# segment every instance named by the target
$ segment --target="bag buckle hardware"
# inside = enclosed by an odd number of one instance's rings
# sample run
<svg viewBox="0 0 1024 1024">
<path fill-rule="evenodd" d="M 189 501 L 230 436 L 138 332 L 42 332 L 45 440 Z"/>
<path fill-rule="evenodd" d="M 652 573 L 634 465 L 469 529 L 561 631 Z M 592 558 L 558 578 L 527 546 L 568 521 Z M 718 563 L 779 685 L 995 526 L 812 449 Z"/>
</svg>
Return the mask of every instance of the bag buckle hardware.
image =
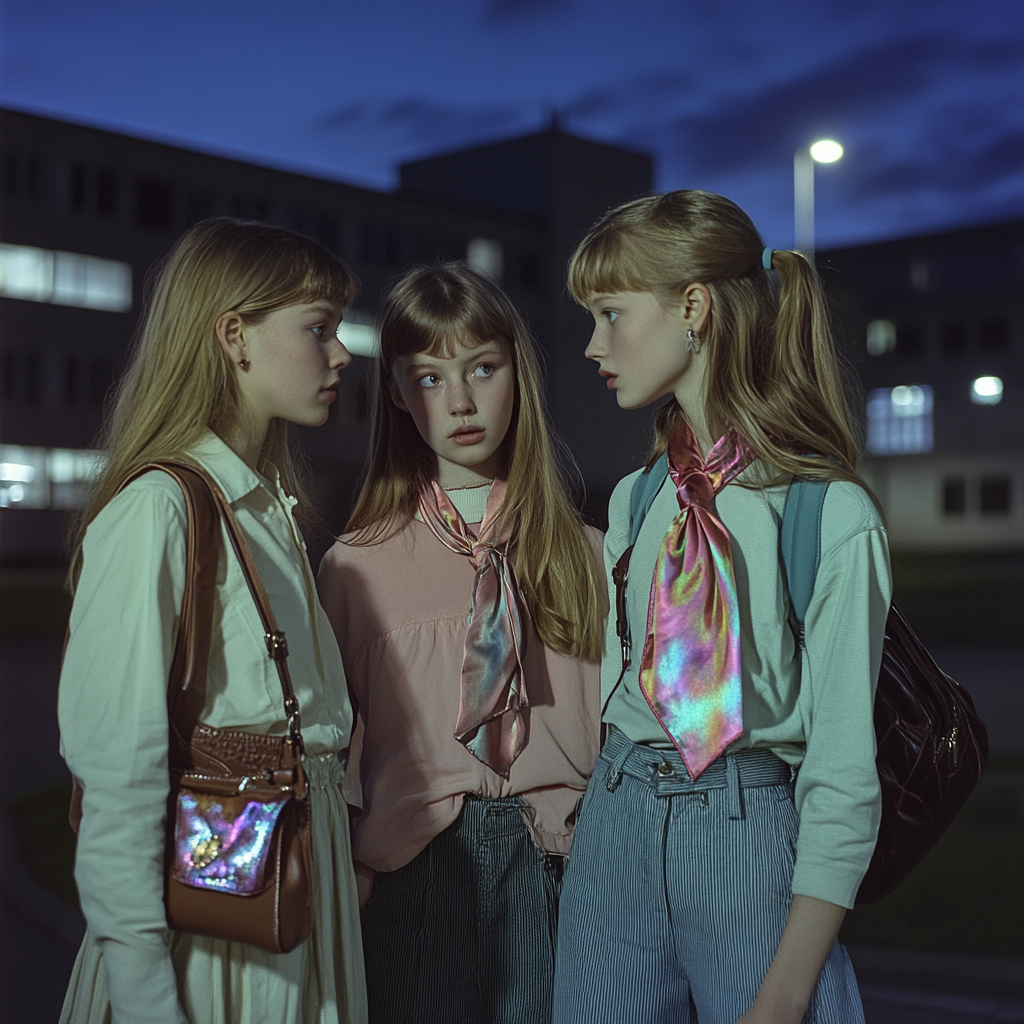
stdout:
<svg viewBox="0 0 1024 1024">
<path fill-rule="evenodd" d="M 267 632 L 264 637 L 268 652 L 268 656 L 275 661 L 288 656 L 288 647 L 284 631 Z"/>
</svg>

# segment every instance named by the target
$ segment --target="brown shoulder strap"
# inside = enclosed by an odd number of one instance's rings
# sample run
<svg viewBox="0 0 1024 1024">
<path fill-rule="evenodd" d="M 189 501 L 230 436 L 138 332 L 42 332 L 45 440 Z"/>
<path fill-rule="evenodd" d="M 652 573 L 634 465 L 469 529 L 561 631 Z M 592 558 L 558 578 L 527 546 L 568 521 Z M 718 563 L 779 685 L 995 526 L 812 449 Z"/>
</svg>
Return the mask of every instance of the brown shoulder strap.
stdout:
<svg viewBox="0 0 1024 1024">
<path fill-rule="evenodd" d="M 168 710 L 174 739 L 188 747 L 191 735 L 202 713 L 206 695 L 206 682 L 213 614 L 213 604 L 220 547 L 220 523 L 223 519 L 263 625 L 268 654 L 274 660 L 282 690 L 290 737 L 302 749 L 299 710 L 287 665 L 287 646 L 285 635 L 277 627 L 269 601 L 240 526 L 224 494 L 206 471 L 195 465 L 168 461 L 147 463 L 125 480 L 121 487 L 150 470 L 160 470 L 172 476 L 182 489 L 186 504 L 188 526 L 187 533 L 185 586 L 177 636 L 168 687 Z"/>
</svg>

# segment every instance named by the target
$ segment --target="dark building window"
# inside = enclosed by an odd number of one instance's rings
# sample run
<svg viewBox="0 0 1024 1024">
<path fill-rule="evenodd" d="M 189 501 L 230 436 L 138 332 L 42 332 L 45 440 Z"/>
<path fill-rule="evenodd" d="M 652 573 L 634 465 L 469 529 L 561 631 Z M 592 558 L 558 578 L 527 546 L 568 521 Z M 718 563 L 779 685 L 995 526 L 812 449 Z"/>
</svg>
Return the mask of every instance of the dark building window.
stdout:
<svg viewBox="0 0 1024 1024">
<path fill-rule="evenodd" d="M 982 320 L 979 326 L 979 346 L 984 351 L 1002 351 L 1008 348 L 1009 338 L 1008 324 L 1004 317 L 993 317 Z"/>
<path fill-rule="evenodd" d="M 210 190 L 198 188 L 191 188 L 186 191 L 184 198 L 184 216 L 185 226 L 189 227 L 215 214 L 216 210 L 216 198 L 214 193 Z"/>
<path fill-rule="evenodd" d="M 942 350 L 945 355 L 962 355 L 966 349 L 966 325 L 960 320 L 949 320 L 944 323 L 942 331 Z"/>
<path fill-rule="evenodd" d="M 72 209 L 80 211 L 85 208 L 87 196 L 87 168 L 81 163 L 72 164 L 69 185 L 69 201 Z"/>
<path fill-rule="evenodd" d="M 42 361 L 39 355 L 31 354 L 25 357 L 24 364 L 24 397 L 26 402 L 34 403 L 40 400 L 42 396 Z"/>
<path fill-rule="evenodd" d="M 519 262 L 520 280 L 523 287 L 529 289 L 537 289 L 540 279 L 538 259 L 536 253 L 529 251 L 525 251 L 521 254 Z"/>
<path fill-rule="evenodd" d="M 102 405 L 107 392 L 113 381 L 113 376 L 110 364 L 104 360 L 95 360 L 89 363 L 88 382 L 88 394 L 90 405 Z"/>
<path fill-rule="evenodd" d="M 1005 474 L 1000 476 L 982 477 L 980 484 L 980 505 L 982 514 L 1001 515 L 1008 515 L 1011 506 L 1010 479 Z"/>
<path fill-rule="evenodd" d="M 339 233 L 337 219 L 328 214 L 321 214 L 316 220 L 316 239 L 327 248 L 335 252 L 339 252 Z"/>
<path fill-rule="evenodd" d="M 919 324 L 903 323 L 897 325 L 897 334 L 896 349 L 897 353 L 907 356 L 914 356 L 923 355 L 925 351 L 925 335 L 923 327 Z"/>
<path fill-rule="evenodd" d="M 28 160 L 26 180 L 26 190 L 28 198 L 34 202 L 41 202 L 46 198 L 47 186 L 46 164 L 39 156 L 31 156 Z"/>
<path fill-rule="evenodd" d="M 402 256 L 402 241 L 401 234 L 398 228 L 392 227 L 387 227 L 384 232 L 384 261 L 387 266 L 392 267 L 396 266 L 400 263 Z"/>
<path fill-rule="evenodd" d="M 100 169 L 97 175 L 97 210 L 101 215 L 110 216 L 116 213 L 118 196 L 116 172 L 110 169 Z"/>
<path fill-rule="evenodd" d="M 13 150 L 5 150 L 0 156 L 0 193 L 4 198 L 11 199 L 16 197 L 18 189 L 18 156 Z"/>
<path fill-rule="evenodd" d="M 73 405 L 76 401 L 78 385 L 78 364 L 75 356 L 69 356 L 66 361 L 65 368 L 65 400 L 67 405 Z"/>
<path fill-rule="evenodd" d="M 378 246 L 377 242 L 379 232 L 375 225 L 365 220 L 361 225 L 360 238 L 360 256 L 363 262 L 367 264 L 372 264 L 376 259 L 378 252 Z"/>
<path fill-rule="evenodd" d="M 16 393 L 16 377 L 17 361 L 13 352 L 4 351 L 0 360 L 0 368 L 2 368 L 2 379 L 0 385 L 4 399 L 8 401 L 14 400 Z"/>
<path fill-rule="evenodd" d="M 152 230 L 167 231 L 172 227 L 173 199 L 173 188 L 169 182 L 146 178 L 139 178 L 136 187 L 136 220 L 139 227 Z"/>
<path fill-rule="evenodd" d="M 963 477 L 945 478 L 943 485 L 943 512 L 947 515 L 963 515 L 966 511 L 966 484 Z"/>
</svg>

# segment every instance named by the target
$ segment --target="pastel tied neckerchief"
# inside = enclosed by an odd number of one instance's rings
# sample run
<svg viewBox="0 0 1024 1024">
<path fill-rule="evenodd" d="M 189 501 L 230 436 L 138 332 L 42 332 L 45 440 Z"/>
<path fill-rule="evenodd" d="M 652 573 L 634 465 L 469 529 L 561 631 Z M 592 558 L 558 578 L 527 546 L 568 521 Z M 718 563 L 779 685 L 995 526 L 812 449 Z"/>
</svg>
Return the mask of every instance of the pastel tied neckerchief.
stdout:
<svg viewBox="0 0 1024 1024">
<path fill-rule="evenodd" d="M 663 541 L 652 583 L 645 643 L 640 669 L 640 687 L 658 720 L 681 755 L 692 778 L 696 778 L 743 732 L 739 609 L 729 532 L 717 515 L 714 497 L 753 460 L 753 453 L 734 430 L 720 439 L 704 459 L 692 430 L 684 423 L 668 444 L 668 468 L 680 508 Z"/>
<path fill-rule="evenodd" d="M 476 571 L 461 676 L 460 710 L 454 735 L 474 756 L 504 778 L 525 745 L 524 709 L 528 706 L 522 662 L 523 631 L 518 582 L 501 540 L 487 536 L 497 526 L 506 488 L 505 481 L 495 480 L 491 487 L 479 538 L 473 534 L 443 489 L 434 481 L 420 489 L 419 509 L 425 523 L 448 549 L 469 558 Z"/>
</svg>

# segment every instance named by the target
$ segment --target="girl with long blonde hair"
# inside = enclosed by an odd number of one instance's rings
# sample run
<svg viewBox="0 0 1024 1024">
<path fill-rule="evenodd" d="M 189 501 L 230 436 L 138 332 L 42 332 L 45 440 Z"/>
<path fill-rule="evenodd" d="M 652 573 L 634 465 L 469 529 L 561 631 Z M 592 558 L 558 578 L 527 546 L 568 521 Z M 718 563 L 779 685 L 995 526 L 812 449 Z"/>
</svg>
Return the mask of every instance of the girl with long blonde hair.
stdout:
<svg viewBox="0 0 1024 1024">
<path fill-rule="evenodd" d="M 587 352 L 623 409 L 638 409 L 667 398 L 657 415 L 655 447 L 646 466 L 619 482 L 610 501 L 605 557 L 610 593 L 622 595 L 619 615 L 611 617 L 602 674 L 603 719 L 609 733 L 583 804 L 561 906 L 554 1019 L 557 1023 L 690 1021 L 853 1024 L 864 1019 L 849 958 L 835 937 L 872 856 L 881 808 L 871 713 L 891 586 L 885 530 L 872 497 L 856 473 L 858 449 L 823 295 L 813 268 L 800 253 L 767 249 L 746 213 L 722 196 L 688 189 L 636 200 L 608 213 L 581 242 L 569 266 L 569 290 L 595 319 Z M 797 629 L 780 556 L 780 523 L 794 475 L 828 482 L 820 523 L 820 561 L 810 606 Z"/>
<path fill-rule="evenodd" d="M 568 853 L 577 805 L 598 750 L 598 678 L 603 609 L 598 535 L 583 525 L 560 480 L 544 414 L 539 370 L 527 329 L 512 303 L 493 282 L 459 262 L 413 270 L 394 287 L 384 304 L 369 470 L 346 533 L 323 559 L 319 590 L 342 650 L 357 717 L 345 794 L 353 808 L 353 849 L 360 886 L 370 1019 L 379 1022 L 534 1022 L 550 1018 L 554 934 L 562 858 Z"/>
<path fill-rule="evenodd" d="M 348 746 L 351 716 L 340 655 L 320 606 L 294 513 L 304 500 L 286 437 L 288 422 L 314 427 L 325 422 L 349 355 L 335 334 L 344 309 L 355 296 L 355 280 L 343 265 L 318 243 L 282 228 L 221 218 L 200 223 L 183 236 L 162 264 L 101 438 L 108 462 L 79 524 L 72 569 L 74 601 L 59 694 L 62 753 L 80 788 L 71 816 L 78 830 L 75 876 L 88 929 L 74 969 L 61 1020 L 72 1024 L 105 1022 L 327 1024 L 363 1021 L 366 1013 L 357 906 L 338 753 Z M 305 774 L 310 783 L 313 919 L 311 936 L 288 954 L 173 930 L 167 926 L 164 898 L 169 782 L 168 685 L 185 587 L 188 534 L 185 496 L 171 475 L 144 466 L 172 460 L 204 469 L 231 505 L 288 645 L 291 678 L 301 711 Z M 284 736 L 289 727 L 277 674 L 264 643 L 264 628 L 222 523 L 202 724 L 215 728 Z"/>
</svg>

